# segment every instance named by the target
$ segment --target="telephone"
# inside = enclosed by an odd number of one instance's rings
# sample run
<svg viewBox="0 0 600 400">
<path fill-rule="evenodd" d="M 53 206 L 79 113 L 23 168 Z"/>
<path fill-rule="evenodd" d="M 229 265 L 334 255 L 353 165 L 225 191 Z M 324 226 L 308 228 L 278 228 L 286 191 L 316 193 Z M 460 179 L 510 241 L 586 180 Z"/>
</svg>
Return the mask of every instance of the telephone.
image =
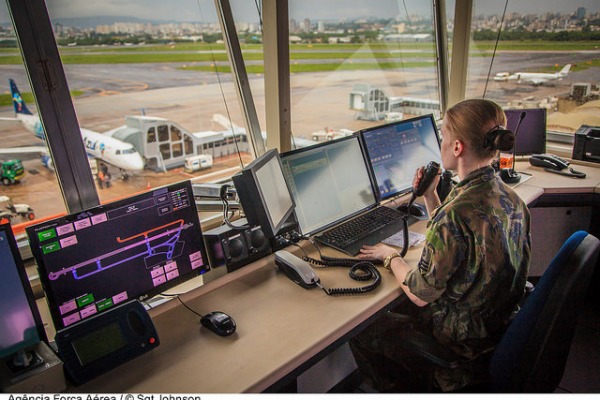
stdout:
<svg viewBox="0 0 600 400">
<path fill-rule="evenodd" d="M 302 259 L 284 250 L 280 250 L 275 253 L 275 262 L 279 270 L 285 273 L 286 276 L 299 285 L 307 289 L 318 286 L 328 295 L 332 296 L 339 295 L 345 295 L 360 294 L 368 292 L 376 288 L 381 282 L 381 275 L 371 261 L 365 260 L 342 259 L 323 257 L 321 261 L 305 256 Z M 366 281 L 372 279 L 371 283 L 362 287 L 346 288 L 326 288 L 321 285 L 319 278 L 309 263 L 323 267 L 339 266 L 344 267 L 351 267 L 349 273 L 350 277 L 357 281 Z"/>
<path fill-rule="evenodd" d="M 281 271 L 295 283 L 305 288 L 310 288 L 315 287 L 320 280 L 311 266 L 307 262 L 284 250 L 280 250 L 275 253 L 275 263 L 279 270 Z"/>
<path fill-rule="evenodd" d="M 535 154 L 531 155 L 529 161 L 532 166 L 537 166 L 551 169 L 559 171 L 567 168 L 571 164 L 567 161 L 557 156 L 550 154 Z"/>
<path fill-rule="evenodd" d="M 541 167 L 546 171 L 575 178 L 579 178 L 582 179 L 586 177 L 586 174 L 582 172 L 574 170 L 573 168 L 569 167 L 570 163 L 566 160 L 554 155 L 550 154 L 535 154 L 531 155 L 529 160 L 531 165 Z"/>
</svg>

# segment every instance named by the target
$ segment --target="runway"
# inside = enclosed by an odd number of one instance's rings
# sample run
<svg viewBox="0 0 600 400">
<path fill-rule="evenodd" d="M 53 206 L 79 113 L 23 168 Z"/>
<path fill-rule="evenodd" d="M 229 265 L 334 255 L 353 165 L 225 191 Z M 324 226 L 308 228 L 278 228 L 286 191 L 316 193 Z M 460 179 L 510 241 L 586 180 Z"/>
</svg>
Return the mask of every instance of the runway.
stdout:
<svg viewBox="0 0 600 400">
<path fill-rule="evenodd" d="M 224 129 L 210 121 L 214 113 L 230 116 L 235 124 L 243 126 L 243 121 L 230 74 L 217 74 L 179 69 L 180 63 L 153 64 L 77 65 L 64 65 L 70 90 L 83 90 L 85 94 L 74 99 L 74 105 L 81 126 L 101 133 L 124 124 L 126 115 L 146 115 L 162 117 L 177 123 L 185 130 L 192 132 Z M 354 83 L 365 83 L 383 88 L 389 96 L 405 96 L 438 99 L 438 87 L 434 66 L 403 70 L 341 71 L 291 74 L 292 95 L 291 124 L 294 136 L 309 138 L 311 133 L 329 127 L 335 129 L 345 128 L 354 131 L 373 125 L 378 122 L 355 120 L 355 112 L 349 108 L 349 95 Z M 39 217 L 65 212 L 55 174 L 43 167 L 36 157 L 21 157 L 27 172 L 21 184 L 0 188 L 1 192 L 11 197 L 15 203 L 29 203 Z M 240 168 L 239 156 L 231 156 L 226 159 L 218 159 L 212 168 L 189 175 L 180 168 L 165 173 L 149 171 L 133 175 L 127 182 L 116 178 L 119 171 L 113 171 L 113 186 L 98 191 L 102 201 L 133 194 L 147 189 L 183 179 L 193 178 L 210 181 L 232 175 L 232 168 Z M 598 81 L 597 67 L 579 72 L 572 72 L 567 78 L 553 86 L 533 86 L 494 82 L 490 77 L 486 98 L 513 98 L 557 96 L 568 93 L 573 82 Z M 491 78 L 497 72 L 531 68 L 537 65 L 547 65 L 547 54 L 538 53 L 505 52 L 497 56 Z M 42 142 L 16 123 L 0 121 L 0 134 L 3 147 L 38 145 Z M 490 61 L 488 57 L 472 57 L 470 69 L 477 78 L 470 80 L 467 97 L 482 97 Z M 249 81 L 261 128 L 265 129 L 264 77 L 260 75 L 249 76 Z M 2 65 L 0 69 L 0 84 L 4 81 L 8 92 L 8 79 L 13 77 L 23 92 L 30 92 L 24 66 Z M 583 62 L 597 58 L 599 52 L 578 52 L 575 60 L 572 53 L 551 55 L 555 62 Z M 0 107 L 0 117 L 14 117 L 13 107 Z M 245 163 L 250 162 L 250 156 L 245 154 Z M 35 104 L 30 104 L 30 109 L 35 112 Z"/>
</svg>

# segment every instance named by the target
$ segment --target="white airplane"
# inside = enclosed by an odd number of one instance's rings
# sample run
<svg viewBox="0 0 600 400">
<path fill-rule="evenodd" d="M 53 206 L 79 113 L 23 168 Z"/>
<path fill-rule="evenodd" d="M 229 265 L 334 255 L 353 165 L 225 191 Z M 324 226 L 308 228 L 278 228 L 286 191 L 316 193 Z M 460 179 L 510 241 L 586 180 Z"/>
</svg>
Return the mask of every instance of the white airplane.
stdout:
<svg viewBox="0 0 600 400">
<path fill-rule="evenodd" d="M 245 128 L 241 127 L 234 123 L 229 121 L 229 119 L 221 114 L 213 114 L 212 121 L 217 123 L 225 128 L 230 134 L 234 132 L 246 135 L 246 131 Z M 296 138 L 292 137 L 292 149 L 294 149 L 311 146 L 317 144 L 318 142 L 314 140 L 301 138 Z M 262 137 L 266 142 L 267 136 L 266 132 L 262 131 L 261 134 Z"/>
<path fill-rule="evenodd" d="M 123 175 L 127 177 L 127 171 L 141 171 L 144 167 L 144 162 L 142 157 L 131 144 L 119 140 L 87 129 L 81 128 L 81 134 L 87 152 L 89 156 L 99 159 L 120 169 Z M 20 121 L 25 128 L 39 138 L 45 141 L 45 136 L 39 116 L 33 114 L 27 107 L 13 79 L 9 79 L 16 118 L 0 118 L 2 120 Z M 0 149 L 0 154 L 35 153 L 41 154 L 43 164 L 50 169 L 53 169 L 52 161 L 46 146 L 28 146 L 30 147 L 8 148 Z"/>
<path fill-rule="evenodd" d="M 560 80 L 568 75 L 569 71 L 571 67 L 571 64 L 567 64 L 566 66 L 562 68 L 559 72 L 555 73 L 539 73 L 521 72 L 517 72 L 506 77 L 507 73 L 497 73 L 493 80 L 500 81 L 515 81 L 515 80 L 519 83 L 524 82 L 529 83 L 535 85 L 541 85 L 547 82 L 555 80 Z"/>
</svg>

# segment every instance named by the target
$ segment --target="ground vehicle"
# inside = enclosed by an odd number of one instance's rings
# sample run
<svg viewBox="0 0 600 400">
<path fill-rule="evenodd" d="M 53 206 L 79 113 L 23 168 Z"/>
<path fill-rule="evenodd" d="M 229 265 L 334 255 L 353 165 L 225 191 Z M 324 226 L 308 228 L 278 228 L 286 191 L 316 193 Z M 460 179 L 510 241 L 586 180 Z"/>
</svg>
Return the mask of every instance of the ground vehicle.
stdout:
<svg viewBox="0 0 600 400">
<path fill-rule="evenodd" d="M 212 155 L 206 154 L 195 155 L 197 156 L 186 157 L 184 167 L 186 171 L 192 172 L 211 167 L 213 163 L 213 159 Z"/>
<path fill-rule="evenodd" d="M 35 219 L 35 214 L 33 209 L 27 204 L 22 203 L 18 204 L 14 204 L 9 196 L 0 195 L 0 203 L 7 202 L 6 210 L 0 210 L 0 221 L 5 219 L 10 221 L 13 218 L 17 216 L 31 220 Z"/>
<path fill-rule="evenodd" d="M 24 169 L 20 160 L 14 159 L 0 162 L 0 179 L 3 184 L 7 185 L 15 183 L 23 177 L 24 173 Z"/>
</svg>

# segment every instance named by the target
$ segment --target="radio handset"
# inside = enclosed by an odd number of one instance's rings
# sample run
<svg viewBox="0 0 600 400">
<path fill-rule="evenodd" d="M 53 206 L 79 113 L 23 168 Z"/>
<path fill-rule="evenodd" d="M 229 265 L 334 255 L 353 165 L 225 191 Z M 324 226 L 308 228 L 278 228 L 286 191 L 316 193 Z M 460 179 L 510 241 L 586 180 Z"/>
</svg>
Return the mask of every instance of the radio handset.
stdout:
<svg viewBox="0 0 600 400">
<path fill-rule="evenodd" d="M 418 197 L 422 196 L 427 189 L 431 184 L 435 178 L 439 174 L 440 168 L 440 164 L 434 161 L 430 161 L 424 170 L 423 175 L 416 189 L 414 189 L 412 197 L 409 203 L 410 205 Z"/>
<path fill-rule="evenodd" d="M 440 170 L 440 164 L 434 161 L 430 161 L 425 168 L 424 172 L 418 185 L 413 191 L 411 198 L 406 206 L 406 214 L 403 218 L 403 247 L 400 256 L 404 258 L 409 246 L 409 241 L 408 220 L 411 215 L 411 207 L 417 197 L 422 196 L 432 183 L 434 181 Z"/>
</svg>

